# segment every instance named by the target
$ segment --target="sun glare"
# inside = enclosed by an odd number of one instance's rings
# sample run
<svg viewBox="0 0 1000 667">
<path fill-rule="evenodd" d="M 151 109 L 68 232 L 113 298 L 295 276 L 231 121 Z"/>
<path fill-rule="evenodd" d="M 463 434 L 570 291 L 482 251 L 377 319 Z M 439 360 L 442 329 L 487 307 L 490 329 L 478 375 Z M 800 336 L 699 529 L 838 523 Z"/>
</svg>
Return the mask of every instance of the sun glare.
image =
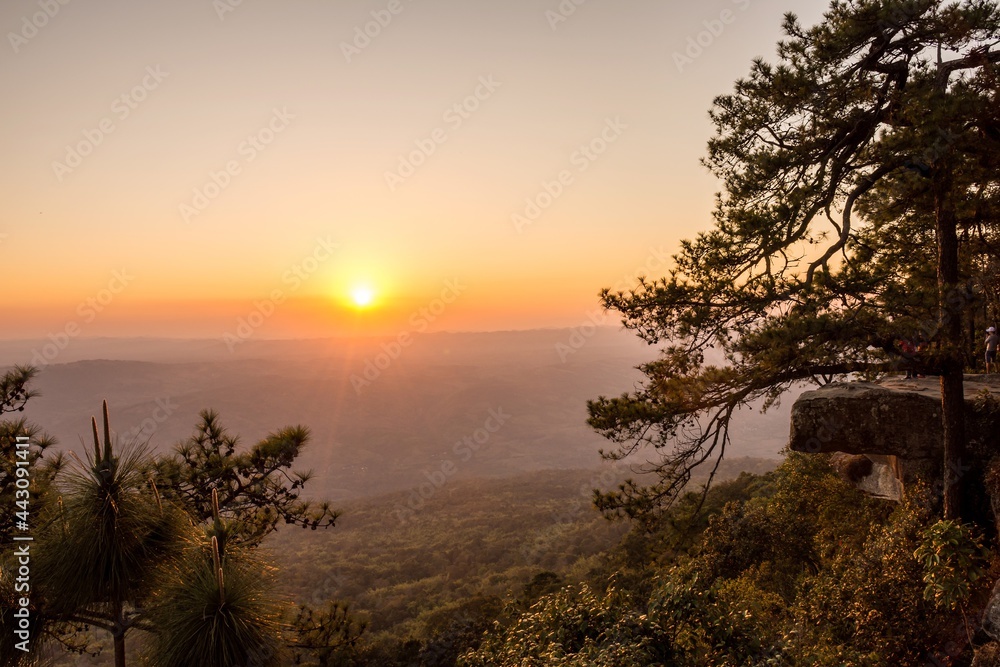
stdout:
<svg viewBox="0 0 1000 667">
<path fill-rule="evenodd" d="M 364 285 L 357 285 L 351 289 L 350 295 L 351 301 L 355 307 L 362 309 L 367 308 L 373 305 L 375 297 L 375 292 L 370 286 Z"/>
</svg>

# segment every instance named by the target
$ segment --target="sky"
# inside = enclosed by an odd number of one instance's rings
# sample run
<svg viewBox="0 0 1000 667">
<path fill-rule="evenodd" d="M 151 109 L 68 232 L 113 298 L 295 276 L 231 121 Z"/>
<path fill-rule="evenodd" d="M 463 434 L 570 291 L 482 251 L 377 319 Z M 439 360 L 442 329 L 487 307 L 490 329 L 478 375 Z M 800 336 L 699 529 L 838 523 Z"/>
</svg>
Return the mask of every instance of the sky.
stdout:
<svg viewBox="0 0 1000 667">
<path fill-rule="evenodd" d="M 0 257 L 4 270 L 0 338 L 66 340 L 78 337 L 317 338 L 359 334 L 395 336 L 426 331 L 488 331 L 616 323 L 599 309 L 600 288 L 628 288 L 638 275 L 665 275 L 680 241 L 710 226 L 717 183 L 699 161 L 713 132 L 707 110 L 759 56 L 773 60 L 783 14 L 794 10 L 807 25 L 820 21 L 826 0 L 713 0 L 696 3 L 644 0 L 508 0 L 504 2 L 421 0 L 172 0 L 6 0 L 0 7 L 0 68 L 5 94 L 0 131 Z"/>
</svg>

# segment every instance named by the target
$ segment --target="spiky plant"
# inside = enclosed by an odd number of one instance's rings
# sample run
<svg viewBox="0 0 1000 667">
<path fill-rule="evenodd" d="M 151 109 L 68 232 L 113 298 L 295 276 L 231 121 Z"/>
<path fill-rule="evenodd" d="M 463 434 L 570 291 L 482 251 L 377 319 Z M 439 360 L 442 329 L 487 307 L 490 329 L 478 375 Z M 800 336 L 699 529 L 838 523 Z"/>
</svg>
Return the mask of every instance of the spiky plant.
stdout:
<svg viewBox="0 0 1000 667">
<path fill-rule="evenodd" d="M 98 431 L 97 420 L 92 418 L 94 453 L 68 469 L 58 485 L 63 499 L 48 514 L 38 543 L 36 575 L 39 588 L 44 591 L 47 608 L 65 620 L 80 622 L 109 631 L 114 639 L 116 666 L 125 665 L 125 634 L 141 622 L 140 606 L 152 592 L 157 570 L 179 555 L 184 533 L 191 530 L 182 515 L 170 506 L 161 503 L 148 475 L 151 463 L 144 447 L 136 443 L 127 443 L 116 451 L 111 435 L 109 411 L 106 400 L 103 405 L 103 440 Z"/>
<path fill-rule="evenodd" d="M 252 550 L 238 546 L 231 538 L 238 529 L 220 516 L 217 491 L 212 491 L 213 520 L 202 537 L 188 548 L 185 558 L 171 569 L 161 585 L 155 602 L 149 610 L 149 621 L 156 631 L 150 638 L 146 653 L 150 665 L 157 667 L 220 667 L 253 665 L 261 667 L 281 664 L 280 620 L 283 606 L 273 596 L 273 570 Z"/>
</svg>

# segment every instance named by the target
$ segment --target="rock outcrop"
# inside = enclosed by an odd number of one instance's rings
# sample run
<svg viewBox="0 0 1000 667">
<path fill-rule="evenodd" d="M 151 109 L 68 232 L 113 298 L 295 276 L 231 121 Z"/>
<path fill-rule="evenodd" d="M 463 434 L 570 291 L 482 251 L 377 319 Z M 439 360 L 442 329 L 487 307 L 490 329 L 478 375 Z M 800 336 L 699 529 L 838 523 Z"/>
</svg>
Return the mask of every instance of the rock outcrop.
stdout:
<svg viewBox="0 0 1000 667">
<path fill-rule="evenodd" d="M 925 378 L 912 387 L 899 387 L 886 384 L 858 383 L 835 383 L 813 391 L 804 392 L 795 403 L 791 415 L 791 433 L 790 446 L 792 450 L 806 453 L 839 452 L 850 454 L 874 454 L 915 459 L 937 456 L 940 451 L 940 437 L 934 437 L 941 432 L 940 391 Z"/>
<path fill-rule="evenodd" d="M 894 499 L 901 498 L 906 486 L 920 479 L 933 485 L 940 478 L 943 458 L 939 378 L 904 379 L 891 378 L 879 383 L 836 383 L 802 394 L 794 404 L 791 417 L 790 448 L 794 451 L 809 453 L 838 453 L 833 462 L 844 477 L 871 495 Z M 967 412 L 966 427 L 970 445 L 967 466 L 984 466 L 997 452 L 997 424 L 992 415 L 984 415 L 982 408 L 984 397 L 990 394 L 1000 400 L 1000 376 L 968 375 L 965 382 Z"/>
</svg>

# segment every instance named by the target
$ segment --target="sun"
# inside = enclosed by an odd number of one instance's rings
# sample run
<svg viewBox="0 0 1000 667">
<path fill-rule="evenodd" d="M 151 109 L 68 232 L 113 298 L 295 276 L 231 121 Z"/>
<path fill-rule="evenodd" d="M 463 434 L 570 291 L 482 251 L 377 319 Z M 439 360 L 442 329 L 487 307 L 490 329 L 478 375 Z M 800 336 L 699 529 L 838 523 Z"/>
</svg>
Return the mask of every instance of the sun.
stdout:
<svg viewBox="0 0 1000 667">
<path fill-rule="evenodd" d="M 368 285 L 360 284 L 351 288 L 350 293 L 350 298 L 353 305 L 359 309 L 365 309 L 371 307 L 374 303 L 376 294 L 373 288 Z"/>
</svg>

